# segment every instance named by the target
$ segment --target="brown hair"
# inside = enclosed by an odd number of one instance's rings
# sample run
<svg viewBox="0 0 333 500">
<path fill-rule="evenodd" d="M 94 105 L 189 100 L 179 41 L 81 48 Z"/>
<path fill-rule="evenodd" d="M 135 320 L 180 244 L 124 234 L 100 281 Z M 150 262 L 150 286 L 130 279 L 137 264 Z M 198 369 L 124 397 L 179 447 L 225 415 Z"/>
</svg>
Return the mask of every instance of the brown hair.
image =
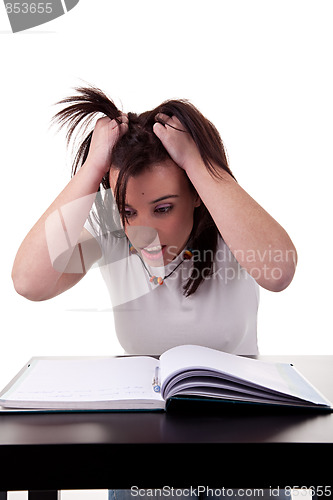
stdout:
<svg viewBox="0 0 333 500">
<path fill-rule="evenodd" d="M 171 157 L 153 131 L 153 125 L 157 122 L 156 115 L 160 113 L 177 117 L 182 125 L 192 137 L 210 174 L 219 178 L 223 170 L 233 176 L 229 168 L 226 155 L 220 135 L 214 125 L 207 119 L 187 100 L 167 100 L 152 110 L 140 114 L 128 113 L 128 130 L 117 142 L 112 151 L 112 168 L 119 170 L 115 194 L 115 199 L 123 225 L 126 220 L 124 209 L 127 183 L 129 178 L 140 174 L 144 170 Z M 112 101 L 99 89 L 93 87 L 75 88 L 78 94 L 67 98 L 57 103 L 68 105 L 54 116 L 54 120 L 59 122 L 60 126 L 67 125 L 67 142 L 71 141 L 74 131 L 82 127 L 87 128 L 99 113 L 117 120 L 121 113 Z M 184 295 L 189 296 L 195 292 L 203 279 L 211 273 L 218 240 L 218 229 L 205 205 L 201 203 L 194 211 L 194 222 L 188 245 L 197 254 L 206 257 L 194 259 L 192 275 L 184 285 Z M 106 190 L 103 196 L 96 196 L 94 217 L 100 226 L 103 234 L 118 229 L 118 234 L 124 236 L 117 213 L 113 208 L 113 199 L 109 182 L 109 172 L 102 178 L 101 187 Z M 93 131 L 92 129 L 79 146 L 75 156 L 72 171 L 73 176 L 87 158 Z"/>
</svg>

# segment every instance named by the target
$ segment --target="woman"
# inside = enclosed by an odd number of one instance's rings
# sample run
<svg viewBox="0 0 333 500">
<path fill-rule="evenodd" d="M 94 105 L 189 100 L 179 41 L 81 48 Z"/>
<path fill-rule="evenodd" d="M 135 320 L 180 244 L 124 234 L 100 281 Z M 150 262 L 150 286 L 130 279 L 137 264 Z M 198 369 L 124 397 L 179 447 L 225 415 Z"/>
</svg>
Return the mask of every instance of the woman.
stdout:
<svg viewBox="0 0 333 500">
<path fill-rule="evenodd" d="M 118 338 L 127 353 L 144 354 L 159 354 L 173 346 L 186 343 L 199 344 L 238 354 L 257 354 L 256 324 L 258 301 L 258 285 L 273 291 L 284 290 L 292 280 L 296 264 L 296 251 L 286 231 L 240 187 L 230 171 L 221 139 L 215 127 L 188 101 L 167 101 L 151 111 L 140 114 L 122 114 L 103 92 L 94 88 L 80 88 L 77 95 L 60 102 L 67 105 L 55 117 L 61 125 L 68 124 L 68 142 L 82 125 L 88 125 L 98 112 L 103 114 L 79 147 L 74 163 L 72 179 L 27 235 L 17 253 L 12 272 L 15 289 L 30 300 L 45 300 L 60 294 L 77 283 L 94 263 L 98 261 L 110 292 Z"/>
<path fill-rule="evenodd" d="M 19 249 L 14 263 L 12 275 L 16 291 L 31 300 L 43 300 L 51 298 L 74 286 L 87 272 L 94 262 L 98 261 L 111 295 L 116 331 L 120 342 L 128 354 L 159 354 L 173 346 L 186 343 L 203 345 L 238 354 L 257 354 L 257 331 L 258 285 L 273 291 L 284 290 L 292 280 L 296 264 L 296 250 L 284 229 L 239 186 L 229 168 L 221 139 L 216 129 L 196 108 L 186 101 L 167 101 L 150 112 L 124 115 L 98 88 L 78 88 L 78 95 L 61 101 L 69 105 L 55 116 L 63 124 L 69 124 L 68 141 L 80 125 L 87 123 L 98 113 L 103 114 L 81 145 L 75 159 L 72 179 L 27 235 Z M 109 490 L 109 499 L 130 500 L 131 490 Z"/>
</svg>

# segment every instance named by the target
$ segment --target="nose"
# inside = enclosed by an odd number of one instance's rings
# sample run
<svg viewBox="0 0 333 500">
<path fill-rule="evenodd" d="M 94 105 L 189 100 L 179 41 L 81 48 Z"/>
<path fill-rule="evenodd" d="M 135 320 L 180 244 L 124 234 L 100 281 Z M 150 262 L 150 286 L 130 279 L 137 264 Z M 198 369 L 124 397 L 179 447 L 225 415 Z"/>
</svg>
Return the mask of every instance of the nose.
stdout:
<svg viewBox="0 0 333 500">
<path fill-rule="evenodd" d="M 127 236 L 134 247 L 138 249 L 146 247 L 153 244 L 156 245 L 160 244 L 158 233 L 156 229 L 148 226 L 134 225 L 129 225 L 126 229 Z"/>
</svg>

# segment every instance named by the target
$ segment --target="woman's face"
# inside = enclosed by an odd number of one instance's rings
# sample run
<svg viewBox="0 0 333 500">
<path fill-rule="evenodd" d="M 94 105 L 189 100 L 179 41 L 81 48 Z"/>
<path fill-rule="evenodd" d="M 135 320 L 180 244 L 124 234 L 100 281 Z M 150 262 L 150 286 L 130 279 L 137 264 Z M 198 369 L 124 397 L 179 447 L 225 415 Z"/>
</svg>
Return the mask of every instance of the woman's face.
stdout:
<svg viewBox="0 0 333 500">
<path fill-rule="evenodd" d="M 200 199 L 195 191 L 191 188 L 185 172 L 170 159 L 162 163 L 154 165 L 135 177 L 130 177 L 127 183 L 125 211 L 127 220 L 125 231 L 129 240 L 147 264 L 151 266 L 160 266 L 168 264 L 185 248 L 193 226 L 193 214 L 195 207 L 200 206 Z M 110 169 L 110 185 L 114 193 L 114 191 L 118 175 L 118 170 Z"/>
</svg>

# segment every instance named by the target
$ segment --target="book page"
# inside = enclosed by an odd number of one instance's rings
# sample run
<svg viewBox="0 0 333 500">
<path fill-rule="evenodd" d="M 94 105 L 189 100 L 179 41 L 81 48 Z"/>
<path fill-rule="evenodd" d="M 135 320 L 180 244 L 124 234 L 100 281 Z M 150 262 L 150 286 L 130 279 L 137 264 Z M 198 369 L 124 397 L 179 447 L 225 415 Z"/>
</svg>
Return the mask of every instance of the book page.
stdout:
<svg viewBox="0 0 333 500">
<path fill-rule="evenodd" d="M 85 402 L 121 400 L 162 399 L 159 393 L 155 393 L 152 386 L 154 373 L 158 360 L 148 357 L 121 357 L 117 358 L 96 358 L 34 359 L 24 373 L 6 393 L 2 395 L 2 400 L 23 401 L 36 401 L 56 403 L 65 402 Z"/>
<path fill-rule="evenodd" d="M 289 364 L 276 363 L 276 364 L 239 356 L 204 347 L 191 345 L 186 345 L 173 348 L 163 354 L 160 358 L 160 365 L 162 388 L 162 396 L 166 399 L 168 396 L 165 392 L 166 383 L 175 375 L 188 370 L 197 369 L 210 370 L 225 374 L 227 378 L 234 381 L 238 380 L 245 384 L 254 387 L 262 387 L 271 391 L 288 395 L 318 404 L 322 404 L 327 405 L 329 402 L 325 399 Z M 184 385 L 186 385 L 186 376 L 184 372 Z"/>
</svg>

